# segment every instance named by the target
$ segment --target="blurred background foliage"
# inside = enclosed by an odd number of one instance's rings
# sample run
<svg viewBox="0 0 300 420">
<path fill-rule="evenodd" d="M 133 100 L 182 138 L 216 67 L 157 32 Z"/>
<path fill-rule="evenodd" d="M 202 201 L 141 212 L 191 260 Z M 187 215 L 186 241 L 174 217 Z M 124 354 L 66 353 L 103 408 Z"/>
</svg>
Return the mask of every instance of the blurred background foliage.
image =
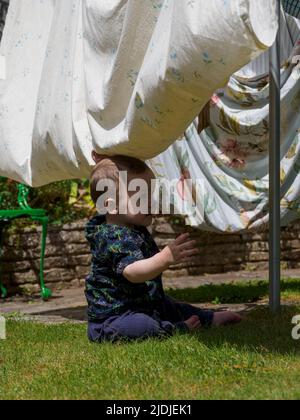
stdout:
<svg viewBox="0 0 300 420">
<path fill-rule="evenodd" d="M 84 218 L 89 217 L 95 212 L 95 207 L 91 199 L 88 180 L 67 180 L 69 181 L 56 182 L 40 188 L 31 189 L 28 201 L 29 205 L 34 208 L 41 208 L 47 210 L 51 224 L 58 225 L 75 221 Z M 5 178 L 0 178 L 0 209 L 14 209 L 18 208 L 18 203 L 17 199 L 18 195 L 17 187 L 17 183 Z M 21 219 L 18 223 L 22 223 Z"/>
</svg>

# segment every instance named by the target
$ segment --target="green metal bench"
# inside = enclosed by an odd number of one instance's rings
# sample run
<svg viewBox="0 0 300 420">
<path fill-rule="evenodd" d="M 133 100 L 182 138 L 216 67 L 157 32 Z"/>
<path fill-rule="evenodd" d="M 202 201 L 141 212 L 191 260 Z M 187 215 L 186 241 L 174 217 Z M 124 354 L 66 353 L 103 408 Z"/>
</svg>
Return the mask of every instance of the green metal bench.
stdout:
<svg viewBox="0 0 300 420">
<path fill-rule="evenodd" d="M 0 258 L 2 257 L 3 251 L 3 236 L 4 230 L 13 220 L 21 218 L 28 218 L 34 221 L 41 223 L 42 227 L 42 232 L 40 264 L 40 274 L 39 274 L 41 290 L 41 295 L 44 300 L 48 300 L 52 294 L 51 290 L 45 287 L 44 274 L 44 262 L 46 243 L 48 222 L 49 220 L 46 211 L 41 209 L 34 209 L 30 207 L 27 200 L 30 190 L 30 188 L 22 184 L 18 184 L 18 202 L 19 208 L 11 210 L 0 210 Z M 1 281 L 1 270 L 0 273 L 0 294 L 1 298 L 7 298 L 7 289 L 3 285 Z M 0 203 L 1 203 L 3 194 L 0 193 Z"/>
</svg>

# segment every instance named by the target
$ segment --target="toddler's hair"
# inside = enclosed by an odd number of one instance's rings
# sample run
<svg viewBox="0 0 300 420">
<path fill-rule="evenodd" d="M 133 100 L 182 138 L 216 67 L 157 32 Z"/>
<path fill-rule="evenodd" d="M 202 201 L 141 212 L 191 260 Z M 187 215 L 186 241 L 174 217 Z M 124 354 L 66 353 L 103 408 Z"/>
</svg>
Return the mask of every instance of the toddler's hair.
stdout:
<svg viewBox="0 0 300 420">
<path fill-rule="evenodd" d="M 119 172 L 127 172 L 129 176 L 132 175 L 140 175 L 146 173 L 150 169 L 146 163 L 136 158 L 119 155 L 110 157 L 103 157 L 96 165 L 93 169 L 90 178 L 90 187 L 92 200 L 96 204 L 98 199 L 103 193 L 103 191 L 97 191 L 97 185 L 100 180 L 108 179 L 113 181 L 117 183 L 119 182 Z"/>
</svg>

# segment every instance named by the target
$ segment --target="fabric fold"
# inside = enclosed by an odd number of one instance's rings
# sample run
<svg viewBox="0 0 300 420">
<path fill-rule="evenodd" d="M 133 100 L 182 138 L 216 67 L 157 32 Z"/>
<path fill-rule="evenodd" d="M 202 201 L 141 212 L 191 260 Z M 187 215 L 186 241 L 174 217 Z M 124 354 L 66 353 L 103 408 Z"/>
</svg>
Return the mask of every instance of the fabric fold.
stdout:
<svg viewBox="0 0 300 420">
<path fill-rule="evenodd" d="M 269 83 L 268 72 L 269 54 L 266 52 L 233 75 L 224 89 L 217 90 L 211 99 L 209 106 L 209 127 L 198 133 L 199 123 L 197 119 L 186 131 L 185 135 L 165 152 L 149 162 L 158 177 L 171 180 L 178 179 L 178 185 L 185 179 L 201 180 L 204 187 L 197 207 L 186 205 L 187 222 L 202 229 L 232 233 L 251 230 L 264 230 L 268 229 L 269 213 Z M 288 15 L 282 29 L 282 67 L 281 106 L 282 110 L 281 131 L 281 217 L 283 226 L 300 217 L 300 80 L 300 68 L 297 60 L 300 56 L 300 21 Z M 179 198 L 175 195 L 174 204 L 182 204 Z"/>
<path fill-rule="evenodd" d="M 274 0 L 196 0 L 113 0 L 109 2 L 94 0 L 21 0 L 11 0 L 0 53 L 7 60 L 8 78 L 0 81 L 0 171 L 2 175 L 37 186 L 64 179 L 88 176 L 92 162 L 90 157 L 92 149 L 108 154 L 120 153 L 145 159 L 154 158 L 177 140 L 200 112 L 215 91 L 225 85 L 231 75 L 270 46 L 276 37 L 277 25 Z M 257 23 L 264 19 L 264 31 Z"/>
</svg>

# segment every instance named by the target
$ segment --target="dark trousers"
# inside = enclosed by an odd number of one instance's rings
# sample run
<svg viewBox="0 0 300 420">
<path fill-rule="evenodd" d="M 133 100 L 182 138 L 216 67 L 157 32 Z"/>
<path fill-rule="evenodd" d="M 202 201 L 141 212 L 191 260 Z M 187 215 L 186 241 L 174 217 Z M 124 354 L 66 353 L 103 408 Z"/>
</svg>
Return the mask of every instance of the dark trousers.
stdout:
<svg viewBox="0 0 300 420">
<path fill-rule="evenodd" d="M 191 305 L 175 301 L 166 297 L 159 310 L 150 314 L 141 312 L 132 311 L 128 311 L 121 315 L 111 317 L 100 323 L 89 322 L 88 327 L 88 336 L 90 341 L 99 343 L 105 341 L 114 342 L 122 340 L 129 340 L 142 339 L 152 337 L 163 337 L 170 336 L 176 331 L 189 331 L 184 321 L 195 315 L 199 316 L 202 326 L 210 326 L 213 320 L 214 315 L 212 311 L 204 311 Z"/>
</svg>

